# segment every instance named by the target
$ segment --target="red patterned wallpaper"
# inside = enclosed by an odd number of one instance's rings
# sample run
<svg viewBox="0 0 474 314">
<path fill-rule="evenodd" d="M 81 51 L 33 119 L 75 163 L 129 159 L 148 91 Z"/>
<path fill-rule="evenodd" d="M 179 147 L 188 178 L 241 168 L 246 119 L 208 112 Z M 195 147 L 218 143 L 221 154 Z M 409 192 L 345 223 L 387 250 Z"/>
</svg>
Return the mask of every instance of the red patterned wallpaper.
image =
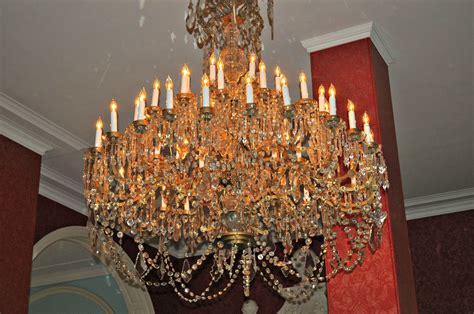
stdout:
<svg viewBox="0 0 474 314">
<path fill-rule="evenodd" d="M 27 313 L 28 304 L 32 253 L 38 192 L 41 160 L 41 156 L 14 142 L 3 136 L 0 136 L 0 258 L 0 313 Z"/>
<path fill-rule="evenodd" d="M 420 313 L 433 314 L 457 313 L 474 314 L 474 210 L 462 212 L 408 221 L 410 244 L 414 270 L 418 308 Z"/>
</svg>

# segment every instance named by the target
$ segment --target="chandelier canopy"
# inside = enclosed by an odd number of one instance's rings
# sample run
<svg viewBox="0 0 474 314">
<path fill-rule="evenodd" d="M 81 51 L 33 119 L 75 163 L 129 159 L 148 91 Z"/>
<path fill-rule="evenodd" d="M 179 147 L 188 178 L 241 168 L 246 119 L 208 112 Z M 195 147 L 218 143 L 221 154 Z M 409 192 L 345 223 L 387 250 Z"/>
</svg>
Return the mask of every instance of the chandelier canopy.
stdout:
<svg viewBox="0 0 474 314">
<path fill-rule="evenodd" d="M 329 102 L 323 85 L 318 90 L 318 101 L 309 98 L 305 73 L 299 75 L 300 98 L 295 103 L 290 100 L 288 81 L 279 68 L 275 69 L 274 88 L 268 88 L 266 64 L 239 46 L 240 30 L 235 16 L 227 19 L 224 29 L 224 44 L 218 59 L 213 53 L 201 81 L 201 91 L 199 96 L 190 90 L 191 70 L 185 65 L 182 70 L 180 91 L 175 97 L 173 82 L 169 76 L 165 83 L 166 103 L 160 107 L 160 82 L 155 80 L 150 102 L 143 88 L 136 100 L 134 121 L 123 132 L 119 132 L 117 118 L 118 104 L 112 100 L 110 130 L 104 135 L 101 119 L 97 123 L 95 147 L 87 151 L 84 158 L 84 192 L 89 210 L 89 225 L 92 242 L 97 252 L 106 256 L 126 278 L 152 286 L 170 286 L 184 301 L 195 302 L 217 298 L 224 293 L 241 277 L 245 295 L 249 295 L 252 280 L 257 273 L 279 294 L 290 301 L 302 301 L 309 297 L 320 282 L 333 277 L 340 271 L 350 272 L 363 261 L 367 246 L 374 251 L 380 246 L 381 230 L 387 213 L 382 210 L 381 190 L 388 188 L 387 172 L 380 145 L 375 144 L 367 113 L 363 118 L 363 132 L 357 129 L 354 104 L 348 100 L 348 126 L 336 113 L 336 89 L 332 84 L 329 88 Z M 123 253 L 114 249 L 113 241 L 121 244 L 126 236 L 132 237 L 138 248 L 134 269 L 129 269 L 123 261 Z M 193 291 L 189 284 L 193 277 L 206 263 L 210 263 L 209 286 L 202 291 Z M 178 270 L 169 251 L 174 245 L 184 248 L 187 256 L 201 255 L 192 263 L 186 258 Z M 298 271 L 292 256 L 297 247 L 303 255 L 304 272 Z M 291 288 L 285 281 L 285 277 L 294 277 L 300 282 Z M 314 239 L 319 239 L 323 242 L 314 254 Z"/>
</svg>

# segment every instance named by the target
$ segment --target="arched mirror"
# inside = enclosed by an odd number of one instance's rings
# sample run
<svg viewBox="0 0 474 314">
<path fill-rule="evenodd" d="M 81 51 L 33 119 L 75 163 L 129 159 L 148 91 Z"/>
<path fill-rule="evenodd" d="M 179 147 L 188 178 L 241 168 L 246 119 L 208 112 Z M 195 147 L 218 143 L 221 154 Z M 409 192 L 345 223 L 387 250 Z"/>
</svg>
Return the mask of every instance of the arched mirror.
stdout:
<svg viewBox="0 0 474 314">
<path fill-rule="evenodd" d="M 154 313 L 150 297 L 147 291 L 144 287 L 133 286 L 123 281 L 113 268 L 108 266 L 91 251 L 87 234 L 87 229 L 83 227 L 68 227 L 49 233 L 34 246 L 29 306 L 29 313 Z"/>
</svg>

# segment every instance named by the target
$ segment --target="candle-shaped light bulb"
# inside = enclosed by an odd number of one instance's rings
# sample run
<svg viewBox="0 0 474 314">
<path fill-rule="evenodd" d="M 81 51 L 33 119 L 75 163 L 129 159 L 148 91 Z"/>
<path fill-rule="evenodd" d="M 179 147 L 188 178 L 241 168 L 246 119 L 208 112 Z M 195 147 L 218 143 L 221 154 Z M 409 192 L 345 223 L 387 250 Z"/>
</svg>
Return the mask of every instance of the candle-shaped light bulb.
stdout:
<svg viewBox="0 0 474 314">
<path fill-rule="evenodd" d="M 220 58 L 217 64 L 218 72 L 218 89 L 222 90 L 223 88 L 224 90 L 224 64 L 222 60 Z"/>
<path fill-rule="evenodd" d="M 259 72 L 260 84 L 260 88 L 267 88 L 266 70 L 266 66 L 264 62 L 262 60 L 259 65 Z"/>
<path fill-rule="evenodd" d="M 370 120 L 368 115 L 367 112 L 364 112 L 363 117 L 363 122 L 365 126 L 366 124 L 369 125 Z"/>
<path fill-rule="evenodd" d="M 155 79 L 153 84 L 153 88 L 152 101 L 151 106 L 154 107 L 158 106 L 159 102 L 160 88 L 160 81 L 157 79 Z"/>
<path fill-rule="evenodd" d="M 325 108 L 325 101 L 326 103 L 325 94 L 325 89 L 323 85 L 321 84 L 318 89 L 318 93 L 319 97 L 318 101 L 319 105 L 319 111 L 321 112 L 326 111 Z"/>
<path fill-rule="evenodd" d="M 209 107 L 210 105 L 209 85 L 210 83 L 210 82 L 208 77 L 205 73 L 202 77 L 201 81 L 202 89 L 202 107 Z"/>
<path fill-rule="evenodd" d="M 212 53 L 209 60 L 210 62 L 210 68 L 209 77 L 211 82 L 214 82 L 216 79 L 216 57 L 214 53 Z"/>
<path fill-rule="evenodd" d="M 95 143 L 95 147 L 101 147 L 102 143 L 102 137 L 103 123 L 100 117 L 99 117 L 96 123 L 96 130 Z"/>
<path fill-rule="evenodd" d="M 186 63 L 184 65 L 181 72 L 182 73 L 181 88 L 181 93 L 189 93 L 190 91 L 190 77 L 191 73 Z"/>
<path fill-rule="evenodd" d="M 281 91 L 281 71 L 279 66 L 277 65 L 274 72 L 275 76 L 275 88 L 277 91 Z"/>
<path fill-rule="evenodd" d="M 185 202 L 184 206 L 184 210 L 187 212 L 191 211 L 190 210 L 190 206 L 189 199 L 187 196 Z"/>
<path fill-rule="evenodd" d="M 250 56 L 249 69 L 249 73 L 250 77 L 255 77 L 256 67 L 256 61 L 257 57 L 253 52 Z"/>
<path fill-rule="evenodd" d="M 289 93 L 288 85 L 287 84 L 287 80 L 286 76 L 282 75 L 281 82 L 282 87 L 283 101 L 285 106 L 291 105 L 291 101 Z"/>
<path fill-rule="evenodd" d="M 110 104 L 110 108 L 111 114 L 110 119 L 111 123 L 110 124 L 110 128 L 112 132 L 117 132 L 118 128 L 118 115 L 117 113 L 118 107 L 117 103 L 113 98 Z"/>
<path fill-rule="evenodd" d="M 335 99 L 336 91 L 336 90 L 333 84 L 331 84 L 329 90 L 329 96 L 330 94 L 329 101 L 329 109 L 330 115 L 337 115 L 336 102 L 336 97 Z"/>
<path fill-rule="evenodd" d="M 326 98 L 324 101 L 324 110 L 325 112 L 329 112 L 329 109 L 330 107 L 329 103 Z"/>
<path fill-rule="evenodd" d="M 166 91 L 166 109 L 173 109 L 173 83 L 172 79 L 168 76 L 165 83 Z"/>
<path fill-rule="evenodd" d="M 143 87 L 139 94 L 139 102 L 138 111 L 137 120 L 141 120 L 145 119 L 145 110 L 146 102 L 145 104 L 146 98 L 146 92 L 144 87 Z"/>
<path fill-rule="evenodd" d="M 371 144 L 373 141 L 373 135 L 370 126 L 369 121 L 369 117 L 367 113 L 368 112 L 364 112 L 363 117 L 363 122 L 364 132 L 366 136 L 365 139 L 367 143 Z"/>
<path fill-rule="evenodd" d="M 250 76 L 247 76 L 246 81 L 246 103 L 254 103 L 253 92 L 253 90 L 251 78 Z"/>
<path fill-rule="evenodd" d="M 309 98 L 308 94 L 307 81 L 306 74 L 303 72 L 301 72 L 299 76 L 300 86 L 301 98 L 304 99 L 305 99 Z"/>
<path fill-rule="evenodd" d="M 350 100 L 348 100 L 348 104 L 347 106 L 348 110 L 349 126 L 350 129 L 356 129 L 356 122 L 355 111 L 355 107 L 354 103 Z"/>
</svg>

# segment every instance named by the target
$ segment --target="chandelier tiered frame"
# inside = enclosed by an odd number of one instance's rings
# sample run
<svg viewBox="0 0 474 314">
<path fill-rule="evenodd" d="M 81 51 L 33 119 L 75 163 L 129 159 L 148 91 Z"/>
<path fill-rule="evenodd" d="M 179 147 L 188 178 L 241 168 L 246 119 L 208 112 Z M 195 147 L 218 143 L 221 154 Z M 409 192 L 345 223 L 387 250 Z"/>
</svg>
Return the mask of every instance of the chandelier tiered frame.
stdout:
<svg viewBox="0 0 474 314">
<path fill-rule="evenodd" d="M 281 90 L 261 87 L 259 76 L 239 72 L 242 55 L 248 60 L 243 51 L 235 48 L 231 51 L 221 50 L 221 56 L 226 55 L 225 88 L 218 88 L 216 80 L 209 83 L 210 105 L 203 107 L 201 97 L 191 92 L 177 94 L 168 108 L 147 105 L 143 119 L 137 119 L 122 132 L 107 132 L 98 146 L 87 150 L 84 159 L 84 192 L 90 216 L 88 223 L 93 244 L 99 254 L 104 254 L 126 278 L 152 286 L 171 286 L 180 298 L 191 303 L 218 298 L 241 278 L 245 295 L 249 297 L 251 283 L 255 275 L 260 275 L 267 284 L 287 300 L 298 302 L 309 298 L 320 282 L 330 279 L 340 271 L 350 272 L 363 262 L 367 246 L 374 251 L 380 246 L 382 227 L 387 214 L 382 209 L 382 190 L 388 188 L 387 172 L 380 145 L 375 144 L 367 120 L 363 126 L 366 132 L 347 127 L 343 119 L 320 108 L 316 100 L 305 98 L 286 104 Z M 126 236 L 132 237 L 138 248 L 134 269 L 128 269 L 122 253 L 113 248 L 112 242 L 122 243 Z M 208 288 L 196 292 L 190 286 L 191 279 L 207 264 L 211 265 Z M 178 270 L 169 248 L 175 246 L 183 248 L 188 256 L 200 255 L 193 264 L 187 257 Z M 297 248 L 306 255 L 303 272 L 298 270 L 292 261 L 292 254 Z M 313 253 L 314 241 L 318 236 L 323 242 L 317 255 Z M 246 102 L 249 83 L 254 93 L 253 102 Z M 300 283 L 289 286 L 295 280 Z"/>
</svg>

